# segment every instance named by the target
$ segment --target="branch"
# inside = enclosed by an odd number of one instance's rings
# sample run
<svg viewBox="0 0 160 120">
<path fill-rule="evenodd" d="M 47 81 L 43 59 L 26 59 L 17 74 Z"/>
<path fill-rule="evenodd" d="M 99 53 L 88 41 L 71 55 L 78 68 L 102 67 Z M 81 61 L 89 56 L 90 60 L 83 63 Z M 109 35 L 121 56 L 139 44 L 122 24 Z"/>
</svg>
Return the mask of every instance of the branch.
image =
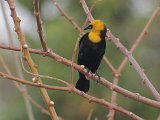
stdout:
<svg viewBox="0 0 160 120">
<path fill-rule="evenodd" d="M 77 93 L 75 94 L 79 95 L 84 98 L 88 100 L 90 101 L 88 102 L 94 102 L 104 106 L 110 109 L 113 109 L 120 112 L 133 119 L 138 120 L 143 120 L 142 118 L 138 116 L 133 113 L 126 110 L 116 105 L 112 104 L 108 102 L 103 99 L 100 99 L 93 96 L 87 94 L 78 90 L 79 89 L 74 88 L 71 90 L 70 91 L 70 87 L 63 87 L 53 86 L 47 85 L 40 83 L 36 83 L 25 80 L 20 79 L 9 75 L 4 73 L 0 72 L 0 76 L 8 80 L 13 80 L 17 82 L 19 82 L 23 84 L 29 85 L 30 86 L 34 86 L 42 88 L 50 89 L 54 90 L 58 90 L 70 92 Z M 52 102 L 50 102 L 50 106 L 52 106 L 55 104 Z"/>
<path fill-rule="evenodd" d="M 141 42 L 145 36 L 146 35 L 147 35 L 149 29 L 152 24 L 157 17 L 159 12 L 160 12 L 160 6 L 158 6 L 154 11 L 151 16 L 149 20 L 143 30 L 135 41 L 133 45 L 130 50 L 131 53 L 135 52 L 134 51 L 138 46 Z M 119 74 L 120 72 L 120 75 L 122 71 L 126 65 L 126 64 L 128 60 L 126 57 L 125 57 L 121 63 L 117 70 Z M 117 94 L 117 93 L 113 91 L 112 94 L 111 103 L 116 104 Z M 108 120 L 113 120 L 114 118 L 115 111 L 114 110 L 110 110 L 109 114 L 108 115 Z M 119 77 L 118 78 L 114 78 L 113 83 L 113 84 L 118 85 Z"/>
<path fill-rule="evenodd" d="M 104 56 L 103 59 L 104 62 L 112 72 L 114 74 L 118 73 L 117 72 L 116 68 L 112 65 L 106 56 Z"/>
<path fill-rule="evenodd" d="M 142 81 L 144 84 L 152 94 L 155 98 L 156 99 L 159 101 L 160 101 L 160 95 L 155 88 L 151 83 L 147 76 L 145 75 L 144 71 L 137 62 L 132 55 L 131 52 L 130 52 L 121 44 L 119 39 L 114 36 L 109 29 L 107 29 L 107 33 L 106 35 L 109 39 L 113 40 L 112 41 L 128 59 L 133 66 L 134 68 L 140 76 L 142 80 Z M 92 13 L 87 12 L 89 11 L 87 6 L 85 2 L 85 0 L 80 0 L 80 4 L 81 3 L 84 10 L 87 16 L 90 16 L 88 17 L 89 21 L 93 21 L 94 19 L 91 14 Z"/>
<path fill-rule="evenodd" d="M 156 8 L 152 14 L 146 25 L 138 37 L 135 41 L 130 50 L 130 51 L 132 54 L 141 42 L 145 36 L 146 35 L 148 34 L 149 28 L 150 28 L 152 24 L 155 20 L 159 14 L 160 10 L 160 6 L 156 7 Z M 125 57 L 121 63 L 121 64 L 118 69 L 119 72 L 121 72 L 124 68 L 126 64 L 128 59 Z"/>
<path fill-rule="evenodd" d="M 123 95 L 128 98 L 131 98 L 140 102 L 142 102 L 146 104 L 150 105 L 157 108 L 160 108 L 160 102 L 153 100 L 150 99 L 142 96 L 140 94 L 129 91 L 116 85 L 114 85 L 110 82 L 106 80 L 107 79 L 101 77 L 100 80 L 96 75 L 95 77 L 92 73 L 88 73 L 87 70 L 78 65 L 74 63 L 73 65 L 75 70 L 79 71 L 84 74 L 89 78 L 92 80 L 99 82 L 99 83 L 113 91 L 115 91 Z M 49 57 L 56 60 L 56 61 L 69 67 L 73 66 L 72 65 L 72 61 L 69 60 L 60 56 L 55 53 L 51 52 L 51 51 L 47 53 L 40 50 L 32 49 L 28 49 L 30 53 L 38 54 L 43 56 L 45 54 Z M 11 50 L 17 51 L 21 51 L 21 49 L 16 47 L 7 46 L 0 44 L 0 48 Z"/>
<path fill-rule="evenodd" d="M 72 17 L 68 15 L 62 8 L 57 1 L 58 0 L 52 0 L 53 3 L 57 8 L 62 16 L 64 16 L 66 19 L 67 20 L 72 24 L 76 31 L 77 30 L 82 36 L 84 34 L 82 30 L 81 31 L 81 27 L 79 27 L 77 23 L 71 18 Z M 91 12 L 93 8 L 98 1 L 99 0 L 95 0 L 92 5 L 90 10 Z M 108 60 L 108 62 L 106 62 L 106 61 L 104 57 L 103 59 L 105 62 L 105 64 L 107 64 L 107 66 L 112 66 L 113 67 Z M 89 17 L 91 16 L 87 16 L 87 18 Z M 109 65 L 108 64 L 109 62 Z"/>
<path fill-rule="evenodd" d="M 11 16 L 12 16 L 15 27 L 15 32 L 16 32 L 22 47 L 23 48 L 24 56 L 30 68 L 33 73 L 34 74 L 38 74 L 38 71 L 31 57 L 28 49 L 28 45 L 27 45 L 24 37 L 21 30 L 20 25 L 20 21 L 21 21 L 17 16 L 17 15 L 14 4 L 14 0 L 9 0 L 7 1 L 11 11 Z M 54 102 L 52 101 L 51 101 L 46 90 L 42 88 L 39 89 L 43 98 L 43 99 L 45 102 L 49 110 L 51 118 L 54 120 L 58 120 L 58 117 L 56 111 L 55 112 L 54 106 L 52 106 L 51 107 L 50 102 Z M 42 82 L 40 78 L 35 78 L 35 82 L 39 83 L 43 83 Z"/>
<path fill-rule="evenodd" d="M 64 11 L 58 3 L 57 0 L 51 0 L 53 3 L 57 8 L 60 12 L 62 16 L 63 16 L 68 20 L 69 20 L 74 27 L 74 28 L 80 32 L 81 32 L 81 29 L 69 15 Z"/>
<path fill-rule="evenodd" d="M 38 26 L 37 31 L 38 32 L 41 43 L 42 46 L 44 51 L 47 52 L 48 50 L 45 39 L 44 38 L 42 24 L 42 22 L 39 10 L 39 0 L 34 0 L 34 14 L 36 18 L 37 24 L 37 28 Z"/>
<path fill-rule="evenodd" d="M 5 4 L 4 5 L 4 0 L 1 0 L 0 2 L 2 5 L 1 4 L 3 16 L 5 23 L 5 24 L 7 31 L 8 36 L 11 47 L 12 46 L 14 45 L 13 38 L 13 36 L 9 25 L 8 16 L 6 14 L 6 10 L 4 6 Z M 16 52 L 11 51 L 13 52 L 11 52 L 13 56 L 13 60 L 15 67 L 16 73 L 19 77 L 23 79 L 24 78 L 23 73 L 20 66 L 18 57 L 17 57 L 18 55 L 14 53 Z M 35 120 L 31 104 L 27 97 L 23 95 L 23 97 L 26 109 L 28 115 L 28 119 L 31 120 Z M 13 83 L 18 90 L 23 89 L 24 92 L 28 94 L 28 90 L 27 90 L 26 86 L 22 85 L 19 85 L 15 82 L 13 82 Z M 8 68 L 6 64 L 3 60 L 2 58 L 1 62 L 2 60 L 2 65 L 3 65 L 6 71 L 8 71 L 8 73 L 11 73 Z"/>
</svg>

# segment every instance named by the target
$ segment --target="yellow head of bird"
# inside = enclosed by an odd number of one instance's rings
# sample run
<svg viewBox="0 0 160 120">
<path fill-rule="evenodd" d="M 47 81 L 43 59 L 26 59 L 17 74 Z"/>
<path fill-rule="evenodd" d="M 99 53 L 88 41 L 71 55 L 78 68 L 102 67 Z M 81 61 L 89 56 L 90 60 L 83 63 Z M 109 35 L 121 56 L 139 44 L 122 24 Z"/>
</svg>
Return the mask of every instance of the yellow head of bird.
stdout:
<svg viewBox="0 0 160 120">
<path fill-rule="evenodd" d="M 95 20 L 91 22 L 88 27 L 87 27 L 83 30 L 90 29 L 92 30 L 90 31 L 97 32 L 101 31 L 105 29 L 105 23 L 104 25 L 103 21 L 99 20 Z"/>
</svg>

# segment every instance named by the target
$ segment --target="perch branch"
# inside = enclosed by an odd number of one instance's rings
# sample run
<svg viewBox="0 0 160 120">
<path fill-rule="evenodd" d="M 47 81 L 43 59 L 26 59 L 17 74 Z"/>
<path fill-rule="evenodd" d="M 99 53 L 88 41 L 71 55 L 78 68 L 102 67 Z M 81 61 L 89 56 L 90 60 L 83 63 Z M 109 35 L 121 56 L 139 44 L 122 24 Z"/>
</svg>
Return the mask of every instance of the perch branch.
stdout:
<svg viewBox="0 0 160 120">
<path fill-rule="evenodd" d="M 81 35 L 85 34 L 82 32 L 81 31 L 81 27 L 79 27 L 77 23 L 64 11 L 57 1 L 58 0 L 52 0 L 53 3 L 57 8 L 62 16 L 64 16 L 73 26 Z M 111 65 L 109 61 L 105 62 L 107 61 L 103 58 L 103 59 L 106 65 L 107 63 L 107 67 L 108 66 L 112 66 L 113 69 L 112 63 Z M 95 0 L 92 5 L 91 7 L 91 11 L 95 5 L 98 1 L 99 0 Z M 90 17 L 89 15 L 88 17 Z M 109 65 L 108 64 L 109 62 Z"/>
<path fill-rule="evenodd" d="M 94 102 L 104 106 L 110 109 L 115 109 L 115 110 L 120 112 L 133 119 L 138 120 L 143 120 L 142 118 L 136 115 L 135 114 L 124 109 L 119 106 L 112 104 L 111 104 L 103 99 L 100 99 L 90 95 L 86 94 L 83 92 L 82 92 L 75 88 L 74 89 L 73 87 L 72 92 L 77 94 L 86 99 L 90 101 L 88 102 Z M 14 77 L 4 73 L 0 72 L 0 76 L 8 80 L 13 80 L 17 82 L 19 82 L 23 84 L 30 85 L 28 86 L 33 86 L 41 88 L 56 90 L 58 90 L 70 92 L 70 87 L 62 87 L 54 86 L 46 85 L 42 83 L 36 83 L 21 79 Z M 49 104 L 52 105 L 54 104 Z"/>
<path fill-rule="evenodd" d="M 77 38 L 75 46 L 73 51 L 72 58 L 72 64 L 75 62 L 76 54 L 76 53 L 78 46 L 80 40 L 83 34 L 83 30 L 85 27 L 88 21 L 88 18 L 86 18 L 86 19 L 81 28 L 80 29 L 82 30 L 80 30 L 78 38 Z M 71 69 L 71 79 L 70 77 L 71 82 L 70 80 L 71 86 L 74 86 L 73 82 L 74 78 L 73 77 L 74 73 L 74 69 L 72 65 Z M 97 0 L 94 0 L 94 1 L 90 9 L 90 11 L 91 13 L 94 7 L 97 2 Z"/>
<path fill-rule="evenodd" d="M 95 76 L 92 74 L 87 72 L 87 70 L 78 65 L 74 63 L 73 65 L 75 70 L 77 70 L 84 74 L 89 78 L 92 80 L 97 81 L 104 86 L 110 89 L 111 90 L 115 91 L 127 97 L 127 98 L 131 98 L 140 102 L 151 105 L 152 106 L 158 108 L 160 108 L 160 102 L 153 100 L 150 99 L 140 95 L 140 94 L 129 91 L 116 85 L 114 85 L 110 82 L 106 80 L 107 79 L 101 77 L 100 79 Z M 65 65 L 69 67 L 71 67 L 72 63 L 73 62 L 69 60 L 58 55 L 57 54 L 50 51 L 50 52 L 45 55 L 53 59 L 54 59 L 60 63 Z M 11 50 L 17 51 L 21 51 L 21 49 L 16 47 L 7 46 L 0 44 L 0 48 Z M 29 52 L 31 53 L 38 54 L 43 56 L 46 52 L 40 51 L 42 50 L 30 49 L 28 47 Z"/>
</svg>

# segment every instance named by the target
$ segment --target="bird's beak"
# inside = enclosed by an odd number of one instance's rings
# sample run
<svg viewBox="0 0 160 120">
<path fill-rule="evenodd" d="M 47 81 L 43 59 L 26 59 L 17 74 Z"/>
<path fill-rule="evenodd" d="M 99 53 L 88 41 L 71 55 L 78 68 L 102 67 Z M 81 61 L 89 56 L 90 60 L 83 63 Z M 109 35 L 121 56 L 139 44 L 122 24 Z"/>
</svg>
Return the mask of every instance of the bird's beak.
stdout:
<svg viewBox="0 0 160 120">
<path fill-rule="evenodd" d="M 84 29 L 84 30 L 91 29 L 92 29 L 92 25 L 90 25 L 85 28 Z"/>
</svg>

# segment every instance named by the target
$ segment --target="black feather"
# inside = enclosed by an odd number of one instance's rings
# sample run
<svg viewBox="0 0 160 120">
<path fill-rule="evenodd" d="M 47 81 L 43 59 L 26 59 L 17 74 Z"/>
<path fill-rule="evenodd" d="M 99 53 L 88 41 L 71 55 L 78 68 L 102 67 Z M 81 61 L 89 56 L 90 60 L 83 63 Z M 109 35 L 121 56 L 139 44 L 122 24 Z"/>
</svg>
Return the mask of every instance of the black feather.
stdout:
<svg viewBox="0 0 160 120">
<path fill-rule="evenodd" d="M 94 73 L 96 72 L 99 66 L 105 52 L 106 44 L 105 35 L 106 37 L 106 28 L 102 31 L 101 31 L 100 35 L 101 41 L 97 43 L 94 43 L 90 41 L 88 35 L 90 33 L 86 33 L 81 39 L 79 43 L 79 48 L 78 59 L 78 63 L 79 65 L 83 65 Z M 81 73 L 79 73 L 79 79 L 76 85 L 76 88 L 82 91 L 87 92 L 89 89 L 89 80 L 86 79 L 85 75 L 84 75 Z"/>
</svg>

